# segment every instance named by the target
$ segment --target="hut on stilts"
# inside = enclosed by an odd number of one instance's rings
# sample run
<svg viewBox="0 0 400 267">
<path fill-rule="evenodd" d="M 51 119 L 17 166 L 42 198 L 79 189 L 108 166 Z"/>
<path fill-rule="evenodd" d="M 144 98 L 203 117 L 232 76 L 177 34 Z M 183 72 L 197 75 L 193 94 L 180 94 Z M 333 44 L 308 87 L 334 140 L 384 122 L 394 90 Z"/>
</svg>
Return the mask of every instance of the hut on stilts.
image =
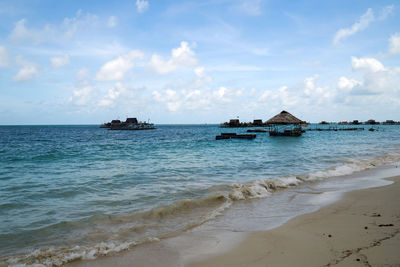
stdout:
<svg viewBox="0 0 400 267">
<path fill-rule="evenodd" d="M 282 111 L 282 112 L 269 119 L 266 123 L 267 124 L 272 127 L 269 133 L 270 136 L 291 136 L 296 137 L 301 136 L 302 132 L 301 124 L 302 125 L 306 124 L 306 122 L 299 119 L 288 112 L 286 111 Z"/>
</svg>

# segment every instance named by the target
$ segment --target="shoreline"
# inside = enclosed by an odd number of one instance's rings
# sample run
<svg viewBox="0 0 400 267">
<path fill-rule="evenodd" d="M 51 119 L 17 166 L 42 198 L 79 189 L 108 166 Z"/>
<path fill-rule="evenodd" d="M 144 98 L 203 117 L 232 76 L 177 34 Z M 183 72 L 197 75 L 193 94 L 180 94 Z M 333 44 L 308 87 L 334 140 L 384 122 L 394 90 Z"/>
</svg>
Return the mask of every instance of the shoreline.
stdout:
<svg viewBox="0 0 400 267">
<path fill-rule="evenodd" d="M 312 207 L 310 211 L 302 211 L 297 215 L 288 219 L 276 226 L 269 225 L 268 221 L 257 221 L 261 230 L 248 230 L 237 228 L 232 228 L 216 223 L 202 225 L 193 229 L 174 236 L 140 245 L 123 252 L 91 260 L 80 260 L 71 262 L 65 266 L 172 266 L 189 266 L 193 267 L 210 266 L 267 266 L 318 266 L 329 265 L 341 250 L 330 246 L 332 241 L 336 241 L 344 227 L 351 229 L 344 236 L 352 236 L 352 227 L 357 236 L 341 242 L 352 244 L 367 232 L 371 232 L 374 239 L 374 224 L 393 224 L 393 226 L 378 226 L 380 230 L 399 231 L 400 219 L 400 210 L 393 204 L 400 203 L 400 186 L 400 178 L 397 163 L 389 168 L 379 168 L 357 174 L 350 179 L 337 178 L 312 185 L 314 192 L 322 190 L 324 194 L 310 195 L 298 188 L 293 189 L 292 193 L 301 193 L 295 199 L 303 205 Z M 275 201 L 271 203 L 271 199 L 258 200 L 256 204 L 251 201 L 248 207 L 245 200 L 243 207 L 249 208 L 258 206 L 273 205 L 284 199 L 274 197 Z M 300 258 L 313 258 L 318 255 L 319 262 L 306 262 L 298 264 Z M 285 256 L 283 260 L 292 259 L 294 262 L 282 262 L 279 256 L 294 252 L 292 258 Z M 342 216 L 339 212 L 354 209 L 352 216 Z M 299 232 L 298 225 L 308 224 L 310 228 Z M 339 184 L 346 187 L 344 191 L 334 187 Z M 361 222 L 361 226 L 354 227 L 353 222 Z M 395 177 L 396 183 L 388 179 L 388 177 Z M 382 214 L 378 217 L 368 216 L 375 214 Z M 226 219 L 226 214 L 218 218 Z M 277 253 L 274 249 L 283 248 Z M 345 248 L 350 251 L 357 248 Z M 312 232 L 318 228 L 320 232 Z M 329 254 L 335 250 L 334 256 Z M 332 226 L 331 222 L 338 224 Z M 279 195 L 288 191 L 282 191 Z M 272 215 L 276 215 L 272 209 Z"/>
<path fill-rule="evenodd" d="M 384 179 L 395 182 L 389 185 L 358 190 L 349 192 L 339 201 L 324 207 L 315 212 L 298 216 L 275 229 L 251 233 L 239 245 L 228 252 L 189 263 L 189 267 L 216 266 L 248 266 L 252 267 L 261 266 L 346 266 L 400 266 L 400 256 L 398 252 L 400 245 L 400 194 L 400 176 Z"/>
</svg>

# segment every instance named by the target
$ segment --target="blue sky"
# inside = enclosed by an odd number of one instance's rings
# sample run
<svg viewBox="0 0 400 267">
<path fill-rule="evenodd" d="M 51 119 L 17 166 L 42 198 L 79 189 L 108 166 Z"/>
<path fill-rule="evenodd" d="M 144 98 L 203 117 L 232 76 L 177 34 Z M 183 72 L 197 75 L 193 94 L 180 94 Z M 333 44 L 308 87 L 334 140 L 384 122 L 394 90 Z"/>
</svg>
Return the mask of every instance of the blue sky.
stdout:
<svg viewBox="0 0 400 267">
<path fill-rule="evenodd" d="M 75 124 L 100 123 L 117 118 L 124 119 L 128 116 L 159 123 L 219 123 L 239 116 L 240 120 L 267 119 L 284 109 L 307 121 L 375 120 L 400 120 L 400 1 L 285 1 L 251 0 L 157 1 L 148 0 L 110 1 L 50 1 L 26 0 L 0 1 L 0 124 Z"/>
</svg>

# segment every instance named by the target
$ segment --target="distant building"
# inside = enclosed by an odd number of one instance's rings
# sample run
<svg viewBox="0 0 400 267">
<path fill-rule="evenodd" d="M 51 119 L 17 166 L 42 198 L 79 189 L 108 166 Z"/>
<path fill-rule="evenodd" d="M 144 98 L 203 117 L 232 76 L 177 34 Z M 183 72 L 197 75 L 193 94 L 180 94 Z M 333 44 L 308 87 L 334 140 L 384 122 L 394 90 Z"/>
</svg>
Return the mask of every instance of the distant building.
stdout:
<svg viewBox="0 0 400 267">
<path fill-rule="evenodd" d="M 127 118 L 126 121 L 126 123 L 138 124 L 138 122 L 137 118 Z"/>
<path fill-rule="evenodd" d="M 229 126 L 231 127 L 235 127 L 240 126 L 240 122 L 239 119 L 231 119 L 229 122 Z"/>
<path fill-rule="evenodd" d="M 381 123 L 374 121 L 376 120 L 371 119 L 367 121 L 366 120 L 365 124 L 371 124 L 372 125 L 379 124 Z"/>
<path fill-rule="evenodd" d="M 383 123 L 385 124 L 389 124 L 390 125 L 395 124 L 397 123 L 393 120 L 387 120 Z"/>
<path fill-rule="evenodd" d="M 253 126 L 262 126 L 263 124 L 262 120 L 260 119 L 256 119 L 254 120 L 253 121 Z"/>
</svg>

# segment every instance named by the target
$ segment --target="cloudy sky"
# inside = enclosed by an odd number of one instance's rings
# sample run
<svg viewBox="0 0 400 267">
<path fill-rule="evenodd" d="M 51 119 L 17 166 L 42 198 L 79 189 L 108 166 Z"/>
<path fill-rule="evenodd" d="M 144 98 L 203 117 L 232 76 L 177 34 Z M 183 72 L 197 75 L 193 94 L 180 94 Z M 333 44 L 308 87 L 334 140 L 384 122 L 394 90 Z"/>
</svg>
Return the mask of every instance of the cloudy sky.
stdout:
<svg viewBox="0 0 400 267">
<path fill-rule="evenodd" d="M 267 119 L 284 109 L 305 120 L 315 122 L 322 120 L 400 120 L 400 1 L 336 1 L 306 0 L 296 1 L 274 0 L 234 0 L 172 1 L 138 0 L 106 1 L 0 0 L 0 124 L 84 124 L 101 123 L 115 118 L 124 119 L 128 116 L 159 123 L 219 123 L 239 116 L 240 120 Z"/>
</svg>

